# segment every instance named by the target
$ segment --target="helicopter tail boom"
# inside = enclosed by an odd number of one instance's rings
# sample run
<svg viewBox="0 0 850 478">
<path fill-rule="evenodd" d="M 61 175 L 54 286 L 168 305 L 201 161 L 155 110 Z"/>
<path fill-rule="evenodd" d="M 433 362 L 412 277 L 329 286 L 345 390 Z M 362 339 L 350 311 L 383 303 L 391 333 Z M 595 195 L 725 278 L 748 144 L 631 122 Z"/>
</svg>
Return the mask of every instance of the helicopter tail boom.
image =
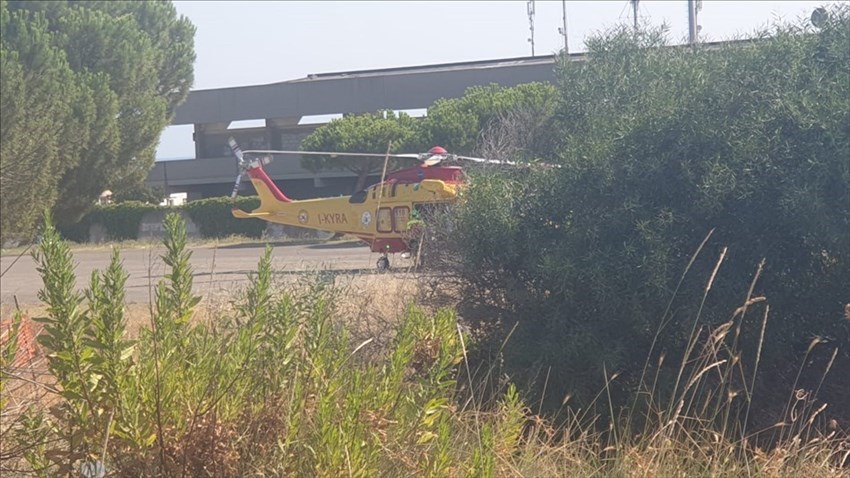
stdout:
<svg viewBox="0 0 850 478">
<path fill-rule="evenodd" d="M 257 167 L 246 171 L 261 200 L 261 203 L 267 201 L 292 202 L 292 200 L 285 196 L 267 174 L 262 167 Z"/>
<path fill-rule="evenodd" d="M 250 179 L 260 199 L 260 204 L 258 208 L 251 212 L 243 211 L 235 207 L 232 210 L 233 216 L 237 218 L 263 218 L 271 215 L 271 211 L 276 209 L 276 204 L 283 203 L 291 203 L 293 201 L 284 195 L 261 166 L 249 169 L 246 173 Z"/>
<path fill-rule="evenodd" d="M 250 213 L 243 211 L 237 208 L 233 208 L 232 213 L 234 217 L 242 219 L 247 218 L 260 218 L 265 217 L 271 214 L 268 212 L 258 212 L 254 213 L 254 212 Z"/>
</svg>

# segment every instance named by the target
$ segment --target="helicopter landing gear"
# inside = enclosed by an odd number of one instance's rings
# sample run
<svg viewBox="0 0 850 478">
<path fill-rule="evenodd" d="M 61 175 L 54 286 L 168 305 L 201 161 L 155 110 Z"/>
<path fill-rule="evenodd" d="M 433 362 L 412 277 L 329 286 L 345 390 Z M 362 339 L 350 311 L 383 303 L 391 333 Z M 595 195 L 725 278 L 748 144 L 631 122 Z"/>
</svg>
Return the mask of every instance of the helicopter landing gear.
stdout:
<svg viewBox="0 0 850 478">
<path fill-rule="evenodd" d="M 384 272 L 388 270 L 390 266 L 390 263 L 388 258 L 386 254 L 384 254 L 378 259 L 377 263 L 377 267 L 380 272 Z"/>
</svg>

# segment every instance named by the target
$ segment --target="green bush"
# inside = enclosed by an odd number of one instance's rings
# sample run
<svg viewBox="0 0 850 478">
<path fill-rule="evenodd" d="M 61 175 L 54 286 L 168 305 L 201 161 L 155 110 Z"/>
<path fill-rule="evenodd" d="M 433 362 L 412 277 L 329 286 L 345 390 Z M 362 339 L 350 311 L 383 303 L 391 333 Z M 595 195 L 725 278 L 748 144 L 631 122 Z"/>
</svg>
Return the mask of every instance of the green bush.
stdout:
<svg viewBox="0 0 850 478">
<path fill-rule="evenodd" d="M 220 238 L 235 235 L 241 235 L 256 238 L 260 238 L 268 222 L 257 219 L 236 219 L 231 212 L 234 206 L 229 197 L 217 197 L 188 202 L 184 207 L 192 220 L 199 229 L 203 237 L 210 238 Z M 259 207 L 259 197 L 253 196 L 251 197 L 237 197 L 235 207 L 249 211 Z"/>
<path fill-rule="evenodd" d="M 142 217 L 149 212 L 165 210 L 186 210 L 204 238 L 220 238 L 236 235 L 240 235 L 259 239 L 268 223 L 258 219 L 237 219 L 232 216 L 231 210 L 234 206 L 229 197 L 219 197 L 192 201 L 183 206 L 160 206 L 137 201 L 127 201 L 115 204 L 100 205 L 75 224 L 57 226 L 63 238 L 77 242 L 85 242 L 89 240 L 89 229 L 95 223 L 103 226 L 110 241 L 137 240 Z M 259 197 L 238 197 L 235 206 L 247 211 L 259 207 Z"/>
<path fill-rule="evenodd" d="M 123 189 L 115 193 L 112 198 L 115 203 L 121 203 L 129 201 L 138 201 L 151 204 L 160 204 L 167 196 L 164 190 L 160 187 L 152 187 L 142 184 L 129 189 Z"/>
<path fill-rule="evenodd" d="M 141 221 L 145 214 L 159 210 L 168 209 L 163 207 L 138 201 L 128 201 L 115 204 L 98 205 L 78 222 L 73 224 L 64 224 L 57 227 L 63 238 L 77 242 L 86 242 L 90 240 L 89 232 L 92 225 L 98 224 L 104 227 L 108 240 L 114 241 L 133 240 L 138 238 Z"/>
<path fill-rule="evenodd" d="M 519 322 L 505 359 L 515 377 L 527 377 L 540 392 L 548 381 L 547 398 L 555 409 L 565 395 L 572 394 L 574 403 L 588 404 L 603 384 L 605 372 L 622 372 L 611 393 L 624 399 L 636 389 L 649 351 L 677 360 L 693 328 L 726 320 L 734 302 L 747 291 L 762 257 L 766 262 L 763 278 L 752 294 L 771 297 L 773 318 L 767 328 L 756 395 L 766 409 L 785 402 L 775 387 L 796 372 L 814 337 L 847 338 L 846 322 L 840 318 L 850 282 L 850 126 L 850 8 L 832 8 L 829 22 L 817 31 L 806 25 L 781 27 L 759 41 L 711 48 L 667 48 L 662 32 L 635 32 L 625 27 L 588 41 L 588 61 L 581 63 L 563 62 L 558 68 L 560 95 L 553 127 L 560 132 L 559 170 L 506 176 L 502 173 L 477 175 L 456 213 L 457 233 L 450 248 L 468 285 L 468 306 L 502 304 L 499 314 L 488 308 L 479 316 L 507 328 Z M 831 403 L 826 415 L 848 417 L 848 350 L 844 348 L 835 362 L 840 379 L 820 392 Z M 701 314 L 697 314 L 709 278 L 722 251 L 727 252 Z M 760 333 L 756 327 L 740 337 L 749 360 Z M 713 232 L 679 288 L 679 281 L 696 249 Z M 812 359 L 812 364 L 828 363 L 831 350 L 824 348 Z M 659 381 L 671 385 L 675 378 L 661 375 Z M 804 383 L 801 388 L 818 388 L 818 383 Z"/>
<path fill-rule="evenodd" d="M 127 201 L 122 203 L 105 205 L 97 208 L 87 219 L 94 224 L 101 224 L 104 228 L 109 239 L 116 241 L 137 239 L 142 218 L 147 213 L 164 209 L 160 206 L 137 201 Z"/>
<path fill-rule="evenodd" d="M 11 435 L 29 466 L 51 476 L 99 460 L 114 475 L 153 476 L 239 476 L 264 468 L 284 476 L 339 476 L 354 468 L 359 476 L 381 476 L 406 466 L 413 475 L 445 476 L 447 467 L 465 465 L 469 457 L 451 454 L 449 426 L 460 428 L 461 422 L 451 425 L 450 404 L 455 387 L 454 374 L 463 353 L 454 315 L 446 310 L 431 317 L 412 309 L 394 336 L 393 348 L 383 362 L 358 364 L 355 355 L 372 340 L 355 347 L 344 328 L 331 325 L 335 290 L 318 281 L 298 290 L 274 291 L 269 246 L 232 315 L 209 322 L 192 320 L 201 297 L 193 295 L 193 276 L 185 226 L 177 213 L 166 216 L 163 262 L 169 266 L 165 278 L 156 285 L 150 328 L 141 329 L 137 340 L 127 340 L 124 293 L 127 276 L 116 249 L 108 270 L 94 273 L 84 294 L 77 292 L 71 252 L 48 221 L 43 240 L 33 255 L 46 284 L 39 295 L 48 307 L 48 316 L 36 319 L 47 326 L 38 339 L 48 355 L 47 368 L 61 387 L 51 408 L 34 407 L 14 419 Z M 503 435 L 519 436 L 521 422 L 493 433 L 497 444 Z M 513 415 L 523 415 L 515 392 L 506 404 Z M 392 457 L 408 453 L 413 461 L 402 466 Z M 471 464 L 472 469 L 492 469 L 493 464 Z M 391 434 L 373 432 L 394 423 Z"/>
<path fill-rule="evenodd" d="M 819 411 L 807 400 L 800 404 L 773 453 L 759 450 L 752 436 L 739 434 L 728 412 L 734 406 L 724 399 L 718 407 L 710 403 L 738 390 L 731 379 L 714 386 L 709 375 L 737 372 L 735 341 L 727 323 L 712 328 L 709 339 L 694 344 L 682 370 L 682 386 L 675 396 L 648 409 L 657 417 L 644 431 L 619 426 L 606 436 L 585 427 L 597 418 L 572 415 L 569 425 L 559 430 L 532 412 L 513 383 L 502 383 L 496 400 L 484 402 L 465 362 L 470 336 L 461 332 L 453 312 L 441 309 L 431 315 L 411 306 L 388 331 L 388 344 L 379 349 L 375 337 L 354 340 L 339 314 L 342 289 L 315 276 L 284 289 L 275 288 L 271 246 L 267 247 L 244 290 L 234 292 L 233 309 L 200 314 L 201 297 L 193 294 L 193 275 L 185 227 L 178 213 L 165 217 L 165 276 L 157 283 L 150 313 L 136 335 L 124 303 L 128 277 L 116 249 L 106 270 L 93 272 L 87 288 L 78 292 L 73 255 L 48 220 L 33 258 L 43 281 L 44 316 L 32 319 L 45 325 L 37 339 L 45 355 L 35 363 L 44 382 L 34 389 L 32 402 L 22 400 L 31 373 L 15 364 L 14 336 L 30 328 L 19 316 L 5 329 L 12 337 L 0 347 L 1 399 L 4 476 L 306 476 L 327 477 L 350 476 L 500 477 L 525 476 L 740 476 L 743 469 L 751 476 L 846 476 L 846 433 L 815 434 L 811 426 Z M 715 425 L 709 417 L 726 415 Z"/>
<path fill-rule="evenodd" d="M 88 242 L 90 238 L 89 236 L 91 221 L 94 211 L 92 211 L 84 216 L 81 220 L 75 223 L 67 224 L 56 224 L 56 228 L 62 238 L 78 243 L 83 243 Z M 95 206 L 95 211 L 98 209 Z"/>
</svg>

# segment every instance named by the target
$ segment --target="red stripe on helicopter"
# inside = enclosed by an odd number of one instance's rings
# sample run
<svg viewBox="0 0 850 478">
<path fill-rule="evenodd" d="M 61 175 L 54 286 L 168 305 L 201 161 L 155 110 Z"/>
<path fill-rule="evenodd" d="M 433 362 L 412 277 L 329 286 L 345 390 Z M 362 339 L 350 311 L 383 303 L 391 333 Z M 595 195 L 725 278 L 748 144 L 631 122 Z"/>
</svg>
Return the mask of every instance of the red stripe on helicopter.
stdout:
<svg viewBox="0 0 850 478">
<path fill-rule="evenodd" d="M 410 250 L 407 243 L 402 239 L 397 237 L 379 238 L 372 235 L 359 234 L 351 232 L 351 234 L 369 245 L 371 251 L 381 253 L 392 253 L 409 252 Z"/>
<path fill-rule="evenodd" d="M 253 169 L 248 170 L 247 173 L 251 178 L 259 180 L 265 184 L 276 199 L 282 202 L 293 202 L 284 195 L 272 180 L 271 180 L 262 167 L 258 167 Z"/>
</svg>

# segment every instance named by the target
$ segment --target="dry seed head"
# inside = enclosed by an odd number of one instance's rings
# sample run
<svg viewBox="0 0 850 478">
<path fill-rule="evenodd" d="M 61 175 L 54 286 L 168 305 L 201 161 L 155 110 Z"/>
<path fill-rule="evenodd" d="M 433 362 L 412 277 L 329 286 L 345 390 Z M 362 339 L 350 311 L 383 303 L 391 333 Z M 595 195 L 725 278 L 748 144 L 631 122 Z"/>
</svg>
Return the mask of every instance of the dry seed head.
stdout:
<svg viewBox="0 0 850 478">
<path fill-rule="evenodd" d="M 811 352 L 815 346 L 819 345 L 818 344 L 826 342 L 822 337 L 817 336 L 812 339 L 812 341 L 807 350 L 807 354 Z"/>
<path fill-rule="evenodd" d="M 741 306 L 736 309 L 734 313 L 733 317 L 743 314 L 749 307 L 755 304 L 765 301 L 767 297 L 761 296 L 757 296 L 759 297 L 754 297 L 748 300 Z"/>
<path fill-rule="evenodd" d="M 731 320 L 717 327 L 712 334 L 712 343 L 716 344 L 722 341 L 728 333 L 733 324 Z"/>
<path fill-rule="evenodd" d="M 828 404 L 824 403 L 814 412 L 811 415 L 808 421 L 807 420 L 808 425 L 811 425 L 819 414 L 825 409 L 826 409 Z"/>
<path fill-rule="evenodd" d="M 705 292 L 707 292 L 711 289 L 717 273 L 721 265 L 725 258 L 728 248 L 724 247 L 722 251 L 718 261 L 715 266 L 714 270 L 713 270 L 705 289 Z"/>
<path fill-rule="evenodd" d="M 668 420 L 667 425 L 671 425 L 677 421 L 680 413 L 684 405 L 684 399 L 680 400 L 674 413 L 672 417 Z"/>
</svg>

